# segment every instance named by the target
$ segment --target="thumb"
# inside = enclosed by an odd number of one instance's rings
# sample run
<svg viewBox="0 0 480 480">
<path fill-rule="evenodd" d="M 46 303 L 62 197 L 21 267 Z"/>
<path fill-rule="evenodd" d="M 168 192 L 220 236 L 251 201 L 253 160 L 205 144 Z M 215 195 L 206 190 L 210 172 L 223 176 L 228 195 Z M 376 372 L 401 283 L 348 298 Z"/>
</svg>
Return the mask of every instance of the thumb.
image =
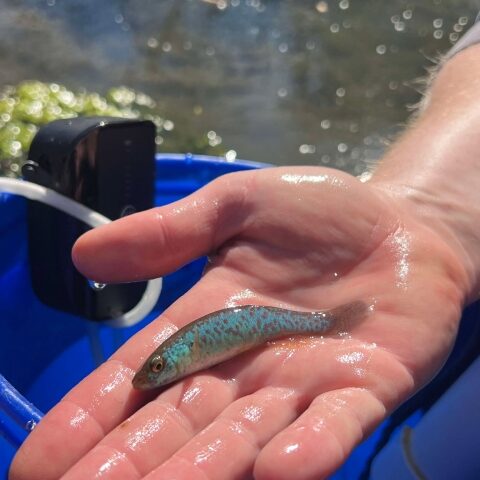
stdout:
<svg viewBox="0 0 480 480">
<path fill-rule="evenodd" d="M 128 216 L 90 231 L 81 236 L 73 247 L 72 258 L 78 270 L 88 278 L 92 278 L 100 282 L 123 282 L 144 280 L 161 276 L 171 272 L 192 260 L 210 252 L 240 231 L 250 209 L 246 206 L 248 178 L 252 172 L 238 172 L 220 177 L 201 189 L 181 200 L 163 207 L 156 208 Z"/>
</svg>

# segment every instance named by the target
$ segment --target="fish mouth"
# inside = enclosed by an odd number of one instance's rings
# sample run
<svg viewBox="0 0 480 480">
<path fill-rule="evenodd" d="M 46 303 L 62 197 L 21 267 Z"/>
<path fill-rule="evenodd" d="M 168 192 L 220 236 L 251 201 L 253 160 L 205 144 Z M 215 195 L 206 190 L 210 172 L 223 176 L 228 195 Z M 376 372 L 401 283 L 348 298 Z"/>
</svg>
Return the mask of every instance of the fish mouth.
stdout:
<svg viewBox="0 0 480 480">
<path fill-rule="evenodd" d="M 140 390 L 149 390 L 152 388 L 149 381 L 147 376 L 143 370 L 139 370 L 134 376 L 132 380 L 132 384 L 135 389 Z"/>
</svg>

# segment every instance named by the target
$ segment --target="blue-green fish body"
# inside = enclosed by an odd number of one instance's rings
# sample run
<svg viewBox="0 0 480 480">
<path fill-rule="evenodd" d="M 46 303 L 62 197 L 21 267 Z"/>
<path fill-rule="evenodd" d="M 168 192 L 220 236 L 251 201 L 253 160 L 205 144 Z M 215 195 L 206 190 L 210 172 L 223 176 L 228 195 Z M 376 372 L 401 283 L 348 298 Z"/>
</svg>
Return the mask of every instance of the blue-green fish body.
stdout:
<svg viewBox="0 0 480 480">
<path fill-rule="evenodd" d="M 351 321 L 359 319 L 367 313 L 367 305 L 362 302 L 353 302 L 330 310 L 311 312 L 301 312 L 273 307 L 248 305 L 224 309 L 207 315 L 183 327 L 161 344 L 149 357 L 133 379 L 134 388 L 145 390 L 155 388 L 174 382 L 188 375 L 215 365 L 269 341 L 294 335 L 302 335 L 323 334 L 348 328 Z"/>
</svg>

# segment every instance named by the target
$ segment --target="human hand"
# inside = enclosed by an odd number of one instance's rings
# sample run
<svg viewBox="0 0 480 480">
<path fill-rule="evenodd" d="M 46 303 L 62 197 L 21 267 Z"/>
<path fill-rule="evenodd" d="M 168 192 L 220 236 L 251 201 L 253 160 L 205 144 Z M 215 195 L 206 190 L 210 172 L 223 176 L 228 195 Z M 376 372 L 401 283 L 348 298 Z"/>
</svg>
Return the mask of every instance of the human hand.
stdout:
<svg viewBox="0 0 480 480">
<path fill-rule="evenodd" d="M 138 280 L 167 274 L 202 254 L 211 253 L 209 267 L 200 282 L 84 380 L 45 416 L 18 452 L 11 469 L 11 480 L 96 478 L 104 475 L 109 478 L 188 479 L 196 478 L 319 479 L 331 474 L 347 457 L 350 451 L 390 412 L 428 380 L 443 363 L 453 343 L 465 297 L 470 286 L 460 255 L 433 230 L 416 219 L 416 214 L 402 199 L 390 197 L 386 189 L 363 183 L 338 171 L 313 167 L 288 167 L 238 173 L 221 177 L 190 197 L 168 206 L 133 215 L 86 234 L 76 245 L 73 258 L 84 275 L 102 282 Z M 354 300 L 368 301 L 374 308 L 367 318 L 344 335 L 286 339 L 262 347 L 183 380 L 162 391 L 142 392 L 132 389 L 131 378 L 152 350 L 176 329 L 211 311 L 239 304 L 265 304 L 300 310 L 315 310 L 332 307 Z"/>
</svg>

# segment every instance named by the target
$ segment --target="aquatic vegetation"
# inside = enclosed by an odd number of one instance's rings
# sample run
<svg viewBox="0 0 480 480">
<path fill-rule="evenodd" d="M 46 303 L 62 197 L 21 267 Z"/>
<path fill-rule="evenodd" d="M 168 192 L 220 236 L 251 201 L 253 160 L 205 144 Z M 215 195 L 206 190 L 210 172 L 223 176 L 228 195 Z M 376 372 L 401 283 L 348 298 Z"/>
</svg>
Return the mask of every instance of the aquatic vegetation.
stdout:
<svg viewBox="0 0 480 480">
<path fill-rule="evenodd" d="M 85 90 L 73 91 L 63 85 L 32 80 L 23 82 L 15 86 L 7 86 L 0 90 L 0 176 L 18 177 L 21 173 L 21 165 L 26 160 L 31 142 L 40 126 L 57 119 L 68 118 L 79 116 L 108 116 L 149 119 L 154 122 L 157 128 L 156 142 L 159 150 L 215 154 L 223 154 L 223 149 L 220 143 L 211 141 L 211 132 L 194 137 L 182 133 L 172 121 L 160 114 L 154 99 L 144 93 L 122 86 L 110 88 L 104 96 L 98 93 Z"/>
</svg>

